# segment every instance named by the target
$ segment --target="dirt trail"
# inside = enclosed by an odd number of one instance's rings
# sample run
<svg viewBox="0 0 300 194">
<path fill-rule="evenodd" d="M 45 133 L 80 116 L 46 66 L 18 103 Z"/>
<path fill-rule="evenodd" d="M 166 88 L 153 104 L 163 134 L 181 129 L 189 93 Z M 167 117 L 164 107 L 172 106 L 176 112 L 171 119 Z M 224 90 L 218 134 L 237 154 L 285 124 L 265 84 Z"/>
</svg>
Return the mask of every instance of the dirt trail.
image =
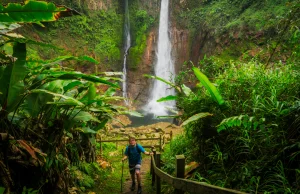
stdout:
<svg viewBox="0 0 300 194">
<path fill-rule="evenodd" d="M 157 133 L 157 129 L 161 129 L 162 130 L 158 132 L 169 133 L 172 131 L 174 137 L 182 133 L 183 132 L 182 128 L 179 127 L 175 125 L 165 122 L 161 122 L 155 124 L 144 126 L 132 128 L 131 127 L 125 128 L 125 131 L 134 131 L 135 133 L 139 133 L 139 132 L 143 135 L 148 132 L 150 131 L 151 134 Z M 151 161 L 151 157 L 143 155 L 142 154 L 143 158 L 141 171 L 142 179 L 142 194 L 149 194 L 154 192 L 149 184 L 151 184 L 151 180 L 146 179 L 150 177 L 146 175 L 148 174 L 150 170 Z M 130 175 L 128 170 L 124 170 L 125 183 L 123 185 L 123 194 L 136 194 L 137 192 L 137 185 L 135 190 L 131 192 L 130 188 L 132 183 Z M 153 142 L 141 141 L 140 140 L 139 144 L 144 145 L 153 145 Z M 128 168 L 128 164 L 126 162 L 123 169 Z M 146 149 L 146 151 L 151 151 L 148 149 Z"/>
<path fill-rule="evenodd" d="M 151 158 L 148 156 L 144 156 L 143 158 L 141 171 L 142 181 L 142 194 L 150 194 L 150 192 L 146 190 L 148 190 L 148 186 L 145 185 L 148 181 L 146 176 L 150 169 L 151 161 L 150 163 Z M 128 171 L 124 171 L 125 182 L 123 185 L 123 190 L 122 194 L 136 194 L 137 192 L 137 182 L 136 185 L 136 189 L 133 191 L 130 190 L 131 185 L 132 183 L 130 175 Z M 128 168 L 127 164 L 125 164 L 124 168 Z M 152 191 L 151 193 L 153 193 Z"/>
</svg>

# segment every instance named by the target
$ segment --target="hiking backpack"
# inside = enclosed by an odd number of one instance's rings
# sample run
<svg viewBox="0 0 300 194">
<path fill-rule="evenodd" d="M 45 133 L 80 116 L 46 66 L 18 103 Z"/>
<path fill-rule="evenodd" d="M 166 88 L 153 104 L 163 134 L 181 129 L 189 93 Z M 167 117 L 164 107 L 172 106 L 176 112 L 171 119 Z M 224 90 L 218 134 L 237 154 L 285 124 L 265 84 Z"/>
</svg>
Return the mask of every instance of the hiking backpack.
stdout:
<svg viewBox="0 0 300 194">
<path fill-rule="evenodd" d="M 136 147 L 137 150 L 140 155 L 141 153 L 141 151 L 139 146 L 141 145 L 137 144 Z M 130 146 L 127 146 L 128 152 L 128 157 L 130 154 L 130 150 L 132 150 L 128 147 Z"/>
</svg>

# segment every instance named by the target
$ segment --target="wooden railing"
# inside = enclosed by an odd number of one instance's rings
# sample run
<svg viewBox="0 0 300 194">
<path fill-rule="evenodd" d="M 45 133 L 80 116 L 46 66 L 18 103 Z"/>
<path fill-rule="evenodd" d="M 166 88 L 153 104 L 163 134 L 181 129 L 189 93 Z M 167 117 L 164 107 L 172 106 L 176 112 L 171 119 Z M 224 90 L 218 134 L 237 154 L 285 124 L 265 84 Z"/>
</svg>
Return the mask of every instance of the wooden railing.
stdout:
<svg viewBox="0 0 300 194">
<path fill-rule="evenodd" d="M 152 145 L 143 145 L 144 148 L 159 148 L 159 151 L 161 151 L 165 148 L 164 147 L 168 142 L 166 140 L 166 135 L 169 134 L 170 138 L 169 138 L 171 142 L 172 138 L 172 135 L 173 137 L 172 130 L 170 133 L 160 134 L 160 136 L 155 138 L 136 138 L 137 141 L 144 141 L 157 140 L 158 142 L 158 144 Z M 101 156 L 103 151 L 103 147 L 102 143 L 109 142 L 114 142 L 116 143 L 116 147 L 118 146 L 118 142 L 127 142 L 129 141 L 128 137 L 127 139 L 119 139 L 103 140 L 101 136 L 97 141 L 100 143 L 100 154 Z"/>
<path fill-rule="evenodd" d="M 160 194 L 161 192 L 161 181 L 163 181 L 175 188 L 175 193 L 178 194 L 184 194 L 184 192 L 188 192 L 192 194 L 245 194 L 244 192 L 236 191 L 237 190 L 228 189 L 216 186 L 210 185 L 206 183 L 193 181 L 185 179 L 184 180 L 185 166 L 185 157 L 182 155 L 176 155 L 176 177 L 174 177 L 168 174 L 160 169 L 161 165 L 160 152 L 156 152 L 156 151 L 157 150 L 153 149 L 153 153 L 154 153 L 151 157 L 151 168 L 150 172 L 152 176 L 152 186 L 156 185 L 156 194 Z"/>
</svg>

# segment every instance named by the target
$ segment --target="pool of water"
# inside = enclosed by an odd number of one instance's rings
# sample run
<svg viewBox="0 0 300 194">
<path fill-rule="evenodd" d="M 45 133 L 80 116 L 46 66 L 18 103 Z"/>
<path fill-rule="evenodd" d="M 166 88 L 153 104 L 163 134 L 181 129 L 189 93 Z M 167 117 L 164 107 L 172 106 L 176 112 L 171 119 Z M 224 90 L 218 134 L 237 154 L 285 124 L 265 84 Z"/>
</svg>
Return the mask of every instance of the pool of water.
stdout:
<svg viewBox="0 0 300 194">
<path fill-rule="evenodd" d="M 128 117 L 131 121 L 132 123 L 126 127 L 137 127 L 147 125 L 149 125 L 161 122 L 166 122 L 173 123 L 174 118 L 158 118 L 153 114 L 151 114 L 141 113 L 145 116 L 143 117 L 137 117 L 131 116 L 129 115 Z"/>
</svg>

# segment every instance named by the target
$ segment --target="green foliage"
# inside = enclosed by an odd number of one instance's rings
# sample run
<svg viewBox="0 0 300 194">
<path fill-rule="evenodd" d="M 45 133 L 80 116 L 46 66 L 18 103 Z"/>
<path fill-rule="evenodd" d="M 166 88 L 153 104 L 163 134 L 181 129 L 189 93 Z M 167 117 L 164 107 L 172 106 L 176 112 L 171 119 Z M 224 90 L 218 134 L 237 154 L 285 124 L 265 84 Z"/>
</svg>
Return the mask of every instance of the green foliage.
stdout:
<svg viewBox="0 0 300 194">
<path fill-rule="evenodd" d="M 46 2 L 38 1 L 27 1 L 23 4 L 14 3 L 10 3 L 6 6 L 0 5 L 0 21 L 2 22 L 17 23 L 29 23 L 27 22 L 37 23 L 43 25 L 39 22 L 55 21 L 62 15 L 66 16 L 69 15 L 76 13 L 76 12 L 71 10 L 68 8 L 61 6 L 56 6 L 55 4 Z"/>
<path fill-rule="evenodd" d="M 188 162 L 191 158 L 190 157 L 193 150 L 193 146 L 187 137 L 183 135 L 178 135 L 180 136 L 176 136 L 166 147 L 163 153 L 162 159 L 164 163 L 162 169 L 170 174 L 173 174 L 175 170 L 175 162 L 176 160 L 175 155 L 184 155 L 187 159 Z"/>
<path fill-rule="evenodd" d="M 134 5 L 130 5 L 130 24 L 131 28 L 132 44 L 130 50 L 129 48 L 129 53 L 128 60 L 129 68 L 134 69 L 136 69 L 138 64 L 141 62 L 142 56 L 145 50 L 147 37 L 146 35 L 148 31 L 153 24 L 154 20 L 153 17 L 149 16 L 147 13 L 147 11 L 138 9 L 137 4 L 132 4 Z"/>
<path fill-rule="evenodd" d="M 250 117 L 247 115 L 240 115 L 238 116 L 230 117 L 225 119 L 217 126 L 218 128 L 218 132 L 220 132 L 226 129 L 226 128 L 235 127 L 243 127 L 248 130 L 252 130 L 250 129 L 256 130 L 258 126 L 259 126 L 262 131 L 264 129 L 264 125 L 263 124 L 265 120 L 264 118 L 260 118 L 258 121 L 254 118 L 256 117 Z"/>
<path fill-rule="evenodd" d="M 39 50 L 39 56 L 43 59 L 48 59 L 49 56 L 54 57 L 62 54 L 83 55 L 93 56 L 99 63 L 92 65 L 108 68 L 108 67 L 116 69 L 121 60 L 122 40 L 123 26 L 122 15 L 113 8 L 106 11 L 105 10 L 93 11 L 89 11 L 89 15 L 83 15 L 66 18 L 59 20 L 53 24 L 49 24 L 47 29 L 44 30 L 48 32 L 46 35 L 43 31 L 36 29 L 32 29 L 41 39 L 64 48 L 65 48 L 65 51 L 50 50 L 43 48 Z M 91 63 L 86 62 L 84 63 L 77 63 L 79 67 L 85 65 L 91 65 Z M 61 39 L 56 37 L 62 37 Z"/>
<path fill-rule="evenodd" d="M 181 126 L 183 126 L 187 125 L 192 122 L 199 120 L 201 118 L 207 117 L 208 116 L 212 116 L 212 114 L 208 113 L 200 113 L 196 114 L 184 121 Z"/>
<path fill-rule="evenodd" d="M 219 105 L 223 105 L 225 102 L 222 98 L 222 97 L 215 86 L 211 83 L 208 79 L 198 68 L 194 67 L 193 66 L 193 70 L 196 76 L 201 83 L 209 92 L 213 99 L 217 101 Z"/>
<path fill-rule="evenodd" d="M 71 174 L 73 177 L 71 178 L 75 179 L 76 182 L 75 182 L 80 188 L 84 187 L 85 188 L 92 188 L 95 184 L 95 182 L 92 175 L 93 175 L 97 174 L 92 173 L 94 169 L 92 169 L 90 164 L 85 163 L 81 163 L 81 165 L 78 169 L 76 166 L 73 166 L 71 169 Z M 97 173 L 99 173 L 98 171 Z"/>
<path fill-rule="evenodd" d="M 297 65 L 292 63 L 288 64 L 277 63 L 271 68 L 267 68 L 254 59 L 247 63 L 232 61 L 221 69 L 213 71 L 203 64 L 210 63 L 220 68 L 219 61 L 212 58 L 201 61 L 204 72 L 208 72 L 215 77 L 215 84 L 227 105 L 221 108 L 199 88 L 195 87 L 190 95 L 180 95 L 176 105 L 182 113 L 181 120 L 185 120 L 196 113 L 208 111 L 215 116 L 208 117 L 192 122 L 185 126 L 185 136 L 190 144 L 196 145 L 188 156 L 203 164 L 198 171 L 198 176 L 193 178 L 215 185 L 256 193 L 260 192 L 271 193 L 297 193 L 297 169 L 299 169 L 299 160 L 295 158 L 300 154 L 300 149 L 293 139 L 299 140 L 299 134 L 294 130 L 299 130 L 299 120 L 296 115 L 299 114 L 298 103 L 300 83 Z M 186 68 L 176 80 L 176 85 L 180 85 L 191 72 Z"/>
<path fill-rule="evenodd" d="M 0 158 L 5 164 L 3 169 L 12 172 L 7 175 L 7 180 L 19 183 L 12 189 L 17 193 L 31 193 L 35 193 L 37 188 L 43 193 L 45 188 L 50 193 L 55 193 L 57 180 L 63 179 L 62 185 L 66 186 L 65 180 L 70 164 L 77 164 L 84 161 L 90 162 L 95 160 L 95 134 L 98 130 L 102 129 L 108 120 L 125 109 L 124 107 L 111 105 L 109 101 L 123 99 L 115 96 L 113 91 L 120 87 L 112 82 L 121 80 L 117 78 L 83 74 L 66 67 L 60 64 L 69 61 L 87 61 L 91 63 L 97 63 L 96 59 L 86 56 L 81 57 L 63 56 L 48 61 L 44 61 L 37 58 L 28 58 L 26 47 L 29 42 L 40 46 L 44 44 L 29 40 L 17 34 L 13 35 L 6 34 L 19 25 L 4 25 L 1 36 L 0 59 L 1 64 L 0 69 L 0 101 L 1 105 L 0 114 L 1 133 L 11 136 L 12 140 L 7 140 L 8 149 L 5 149 L 6 155 L 10 156 L 20 154 L 15 159 L 9 161 L 5 158 Z M 75 169 L 74 178 L 82 180 L 82 187 L 91 187 L 95 184 L 90 172 L 99 172 L 99 166 L 83 164 L 81 170 L 86 172 L 87 174 Z M 106 92 L 97 92 L 97 88 L 103 85 L 114 88 Z M 22 154 L 14 150 L 23 149 Z M 32 188 L 27 190 L 23 185 Z M 7 170 L 5 165 L 11 166 Z M 17 173 L 20 169 L 22 173 Z M 30 184 L 26 181 L 30 179 Z"/>
<path fill-rule="evenodd" d="M 33 188 L 28 188 L 28 189 L 25 187 L 23 187 L 23 189 L 22 194 L 38 194 L 39 191 L 37 190 L 31 189 Z"/>
<path fill-rule="evenodd" d="M 190 28 L 196 28 L 196 29 L 200 27 L 199 23 L 205 23 L 210 28 L 215 29 L 216 33 L 220 34 L 227 31 L 237 31 L 237 29 L 241 29 L 246 27 L 248 29 L 258 31 L 256 30 L 266 31 L 274 28 L 278 23 L 278 19 L 282 18 L 287 13 L 288 9 L 286 5 L 288 1 L 251 1 L 247 0 L 243 1 L 235 1 L 230 0 L 226 1 L 212 1 L 209 3 L 205 2 L 196 4 L 188 9 L 190 11 L 184 11 L 180 13 L 178 18 L 181 22 L 182 25 L 185 25 Z"/>
</svg>

